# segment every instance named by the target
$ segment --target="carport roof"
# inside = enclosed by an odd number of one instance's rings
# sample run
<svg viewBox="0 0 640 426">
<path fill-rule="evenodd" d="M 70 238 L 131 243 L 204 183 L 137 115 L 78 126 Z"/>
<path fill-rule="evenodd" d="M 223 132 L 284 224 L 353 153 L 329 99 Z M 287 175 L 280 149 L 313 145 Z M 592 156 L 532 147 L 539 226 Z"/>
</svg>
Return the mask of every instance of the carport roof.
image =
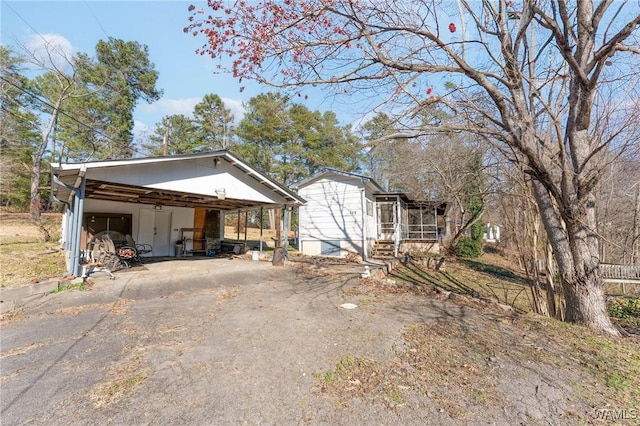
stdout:
<svg viewBox="0 0 640 426">
<path fill-rule="evenodd" d="M 73 191 L 80 186 L 82 178 L 86 176 L 85 191 L 85 198 L 134 203 L 183 207 L 203 207 L 224 210 L 240 210 L 280 204 L 275 202 L 260 202 L 253 200 L 234 198 L 190 191 L 186 192 L 155 187 L 151 185 L 140 185 L 125 183 L 121 180 L 99 179 L 92 178 L 92 172 L 123 166 L 140 167 L 140 173 L 144 173 L 145 166 L 182 161 L 194 161 L 211 158 L 216 165 L 224 161 L 255 181 L 275 197 L 285 201 L 281 204 L 304 204 L 305 200 L 283 185 L 270 178 L 266 174 L 255 169 L 227 150 L 221 150 L 208 153 L 127 159 L 123 160 L 111 160 L 77 163 L 51 163 L 52 185 L 52 192 L 59 201 L 70 201 L 73 196 Z"/>
</svg>

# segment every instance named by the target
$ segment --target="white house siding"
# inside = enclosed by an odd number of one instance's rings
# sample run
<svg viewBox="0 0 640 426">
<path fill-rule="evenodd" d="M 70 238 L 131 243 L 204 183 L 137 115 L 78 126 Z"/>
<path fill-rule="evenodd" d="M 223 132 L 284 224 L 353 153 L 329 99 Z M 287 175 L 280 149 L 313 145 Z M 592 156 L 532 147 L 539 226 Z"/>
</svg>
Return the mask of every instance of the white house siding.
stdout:
<svg viewBox="0 0 640 426">
<path fill-rule="evenodd" d="M 154 246 L 153 256 L 173 256 L 175 253 L 173 243 L 179 239 L 180 228 L 188 228 L 193 227 L 194 219 L 194 209 L 188 208 L 163 206 L 161 210 L 156 210 L 150 205 L 99 200 L 86 199 L 84 210 L 85 214 L 100 213 L 132 214 L 132 236 L 137 243 L 143 244 L 150 244 Z M 154 244 L 154 223 L 150 223 L 149 219 L 153 220 L 156 215 L 170 215 L 169 229 L 158 230 L 161 234 L 166 236 L 169 240 L 161 244 Z"/>
<path fill-rule="evenodd" d="M 351 251 L 362 255 L 363 227 L 362 192 L 363 185 L 360 180 L 336 174 L 332 179 L 323 178 L 299 189 L 299 195 L 307 201 L 305 205 L 300 207 L 300 240 L 302 253 L 310 255 L 321 255 L 323 243 L 338 241 L 340 250 L 338 256 L 344 256 Z M 375 229 L 375 221 L 373 226 L 368 218 L 366 227 Z"/>
<path fill-rule="evenodd" d="M 377 211 L 375 203 L 375 198 L 371 192 L 367 191 L 366 194 L 366 203 L 370 203 L 370 208 L 372 209 L 371 214 L 365 209 L 367 225 L 366 227 L 367 239 L 367 254 L 372 253 L 374 244 L 377 238 Z"/>
</svg>

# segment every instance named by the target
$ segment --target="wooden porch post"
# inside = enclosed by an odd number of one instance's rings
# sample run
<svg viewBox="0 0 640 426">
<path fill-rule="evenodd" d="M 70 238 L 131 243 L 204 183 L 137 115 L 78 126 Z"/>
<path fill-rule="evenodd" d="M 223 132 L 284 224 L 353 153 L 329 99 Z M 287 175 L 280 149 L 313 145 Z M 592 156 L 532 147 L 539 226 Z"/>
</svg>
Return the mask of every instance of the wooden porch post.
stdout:
<svg viewBox="0 0 640 426">
<path fill-rule="evenodd" d="M 238 210 L 237 215 L 237 241 L 240 241 L 240 210 Z"/>
<path fill-rule="evenodd" d="M 260 210 L 260 231 L 259 246 L 259 250 L 262 255 L 263 249 L 263 207 L 261 207 Z"/>
</svg>

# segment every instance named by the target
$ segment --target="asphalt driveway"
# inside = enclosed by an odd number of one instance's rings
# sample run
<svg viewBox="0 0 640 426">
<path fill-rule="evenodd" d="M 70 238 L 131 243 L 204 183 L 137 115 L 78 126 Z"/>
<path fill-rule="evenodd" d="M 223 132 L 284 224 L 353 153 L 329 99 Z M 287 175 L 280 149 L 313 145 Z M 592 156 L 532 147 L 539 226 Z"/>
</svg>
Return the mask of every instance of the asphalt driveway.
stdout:
<svg viewBox="0 0 640 426">
<path fill-rule="evenodd" d="M 494 319 L 481 319 L 477 311 L 451 301 L 407 294 L 378 294 L 374 291 L 361 291 L 361 265 L 317 265 L 292 262 L 281 268 L 269 263 L 235 259 L 193 259 L 148 264 L 142 270 L 118 271 L 116 281 L 98 277 L 90 290 L 60 292 L 31 303 L 15 315 L 4 318 L 0 324 L 0 422 L 4 425 L 43 424 L 52 425 L 108 425 L 335 424 L 460 424 L 460 419 L 451 418 L 435 401 L 434 396 L 407 393 L 406 403 L 392 410 L 385 404 L 352 398 L 347 405 L 325 393 L 320 381 L 347 355 L 351 359 L 378 360 L 398 359 L 393 354 L 410 351 L 402 335 L 408 324 L 457 323 L 472 327 L 496 327 Z M 567 403 L 565 377 L 548 379 L 543 383 L 527 369 L 505 378 L 505 394 L 518 396 L 517 409 L 488 412 L 484 406 L 469 407 L 464 422 L 514 424 L 545 413 L 553 407 L 553 422 L 560 419 Z M 344 309 L 345 302 L 357 305 L 354 309 Z M 490 368 L 497 374 L 503 366 Z M 538 393 L 541 386 L 552 391 Z M 502 371 L 511 371 L 507 363 Z"/>
<path fill-rule="evenodd" d="M 301 273 L 299 268 L 273 267 L 270 263 L 222 259 L 198 259 L 149 264 L 142 271 L 120 271 L 114 281 L 99 277 L 90 291 L 76 290 L 50 295 L 28 306 L 14 317 L 2 321 L 1 344 L 1 424 L 156 424 L 299 423 L 306 420 L 337 422 L 335 407 L 328 401 L 316 400 L 317 385 L 313 374 L 330 369 L 341 353 L 365 350 L 372 355 L 385 349 L 373 343 L 378 336 L 359 332 L 363 324 L 362 309 L 344 310 L 339 305 L 351 301 L 342 290 L 355 282 L 360 272 L 341 272 L 339 279 Z"/>
</svg>

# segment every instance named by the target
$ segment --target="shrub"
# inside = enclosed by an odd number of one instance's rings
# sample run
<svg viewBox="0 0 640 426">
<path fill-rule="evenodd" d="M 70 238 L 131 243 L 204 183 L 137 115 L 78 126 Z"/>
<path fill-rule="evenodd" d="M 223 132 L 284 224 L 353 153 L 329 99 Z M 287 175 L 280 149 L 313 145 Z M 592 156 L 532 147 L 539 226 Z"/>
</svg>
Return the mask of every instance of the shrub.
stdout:
<svg viewBox="0 0 640 426">
<path fill-rule="evenodd" d="M 629 299 L 624 299 L 616 300 L 608 306 L 608 312 L 610 316 L 615 318 L 622 319 L 628 319 L 633 317 L 640 318 L 640 299 L 636 298 L 631 298 Z"/>
<path fill-rule="evenodd" d="M 456 246 L 456 254 L 461 257 L 470 258 L 474 258 L 479 257 L 482 253 L 482 240 L 473 239 L 468 237 L 462 237 L 458 242 Z"/>
</svg>

